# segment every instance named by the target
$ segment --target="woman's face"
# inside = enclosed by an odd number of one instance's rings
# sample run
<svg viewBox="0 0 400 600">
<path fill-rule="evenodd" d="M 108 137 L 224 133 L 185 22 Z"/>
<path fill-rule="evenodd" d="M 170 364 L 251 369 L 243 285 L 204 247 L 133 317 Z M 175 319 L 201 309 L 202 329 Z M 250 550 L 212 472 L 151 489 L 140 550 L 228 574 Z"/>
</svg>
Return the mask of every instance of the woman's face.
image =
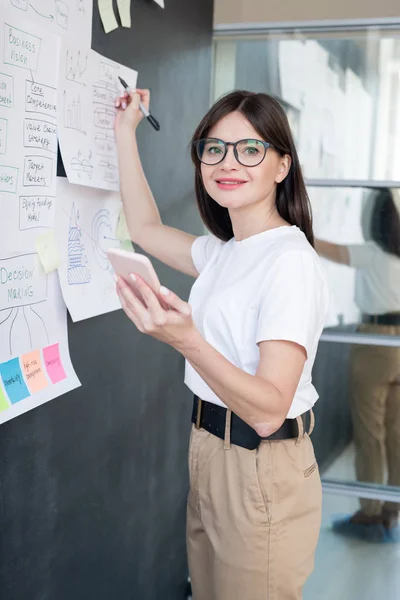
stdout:
<svg viewBox="0 0 400 600">
<path fill-rule="evenodd" d="M 236 209 L 264 202 L 268 199 L 275 201 L 276 185 L 285 179 L 290 167 L 290 157 L 286 155 L 282 157 L 272 148 L 268 148 L 265 158 L 259 165 L 251 167 L 241 165 L 235 158 L 232 146 L 228 146 L 228 151 L 223 161 L 215 165 L 206 165 L 201 162 L 201 172 L 204 186 L 208 194 L 220 205 L 229 209 Z M 262 140 L 261 136 L 256 132 L 245 116 L 238 112 L 234 112 L 221 119 L 209 132 L 207 138 L 217 138 L 227 142 L 234 142 L 245 139 L 259 140 L 268 142 L 270 140 Z"/>
</svg>

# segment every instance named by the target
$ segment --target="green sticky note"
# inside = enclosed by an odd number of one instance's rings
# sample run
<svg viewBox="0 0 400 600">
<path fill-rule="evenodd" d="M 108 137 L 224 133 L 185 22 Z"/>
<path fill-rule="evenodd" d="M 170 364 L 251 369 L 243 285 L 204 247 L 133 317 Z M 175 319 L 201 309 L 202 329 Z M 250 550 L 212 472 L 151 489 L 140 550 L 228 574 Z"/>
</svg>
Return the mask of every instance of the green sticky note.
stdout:
<svg viewBox="0 0 400 600">
<path fill-rule="evenodd" d="M 120 248 L 125 250 L 128 251 L 134 252 L 135 251 L 131 241 L 127 240 L 125 240 L 120 242 Z"/>
<path fill-rule="evenodd" d="M 121 207 L 117 225 L 116 233 L 116 237 L 122 242 L 130 241 L 130 236 L 124 213 L 123 208 Z"/>
<path fill-rule="evenodd" d="M 0 387 L 0 412 L 2 412 L 6 410 L 10 407 L 10 405 L 7 400 L 1 386 Z"/>
</svg>

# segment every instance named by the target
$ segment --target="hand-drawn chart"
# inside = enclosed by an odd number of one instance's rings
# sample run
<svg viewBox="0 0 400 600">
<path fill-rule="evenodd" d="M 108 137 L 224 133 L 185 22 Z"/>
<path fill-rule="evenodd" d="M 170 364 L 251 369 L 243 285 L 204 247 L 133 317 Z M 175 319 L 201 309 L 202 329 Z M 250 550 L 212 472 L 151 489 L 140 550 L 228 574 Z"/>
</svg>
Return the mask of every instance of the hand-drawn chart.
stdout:
<svg viewBox="0 0 400 600">
<path fill-rule="evenodd" d="M 113 133 L 109 132 L 100 132 L 95 135 L 95 152 L 97 156 L 102 157 L 114 157 L 116 154 L 115 138 Z"/>
<path fill-rule="evenodd" d="M 10 356 L 16 354 L 20 354 L 28 348 L 41 347 L 48 343 L 49 338 L 47 329 L 39 306 L 47 301 L 47 277 L 39 272 L 39 267 L 36 254 L 25 254 L 14 258 L 0 259 L 0 327 L 8 329 L 8 344 Z"/>
<path fill-rule="evenodd" d="M 34 252 L 0 258 L 0 424 L 79 385 L 69 358 L 66 322 L 66 315 L 56 274 L 45 275 L 41 269 L 38 257 Z"/>
<path fill-rule="evenodd" d="M 0 19 L 0 290 L 0 424 L 80 385 L 69 358 L 67 332 L 66 311 L 56 273 L 45 275 L 35 249 L 35 239 L 39 233 L 55 227 L 55 177 L 57 145 L 57 130 L 56 125 L 57 103 L 58 38 L 46 29 L 35 26 L 24 17 L 30 12 L 30 4 L 21 0 L 13 0 L 13 4 L 3 10 Z"/>
<path fill-rule="evenodd" d="M 4 10 L 0 20 L 0 207 L 0 214 L 5 212 L 8 219 L 0 219 L 0 256 L 5 252 L 33 249 L 37 230 L 51 228 L 54 224 L 54 207 L 57 145 L 57 96 L 58 50 L 59 40 L 57 36 L 26 21 L 24 11 L 11 9 Z"/>
<path fill-rule="evenodd" d="M 84 135 L 87 135 L 83 112 L 82 101 L 80 94 L 76 94 L 68 93 L 67 90 L 64 90 L 63 104 L 64 108 L 64 125 L 65 129 L 72 129 Z"/>
<path fill-rule="evenodd" d="M 0 310 L 0 327 L 7 328 L 8 343 L 10 355 L 16 354 L 20 354 L 25 351 L 27 347 L 44 347 L 49 338 L 44 318 L 39 314 L 41 310 L 31 305 L 27 305 L 14 308 L 7 311 L 7 314 L 4 318 Z"/>
<path fill-rule="evenodd" d="M 97 263 L 102 270 L 112 270 L 110 263 L 107 257 L 106 251 L 110 246 L 110 241 L 114 242 L 116 233 L 116 225 L 112 223 L 110 212 L 106 209 L 101 209 L 94 215 L 92 223 L 92 239 L 94 255 Z"/>
<path fill-rule="evenodd" d="M 68 263 L 67 267 L 68 271 L 68 285 L 77 285 L 90 283 L 91 279 L 91 275 L 88 266 L 88 261 L 85 249 L 85 241 L 83 238 L 82 230 L 79 224 L 79 211 L 77 211 L 74 204 L 72 204 L 71 217 L 70 215 L 68 234 Z"/>
<path fill-rule="evenodd" d="M 85 181 L 89 181 L 92 179 L 94 166 L 93 167 L 92 153 L 90 150 L 87 157 L 83 155 L 81 151 L 78 151 L 77 156 L 72 156 L 70 163 L 70 169 L 75 172 L 82 185 Z"/>
<path fill-rule="evenodd" d="M 85 76 L 87 71 L 88 51 L 82 54 L 80 49 L 75 53 L 71 50 L 68 49 L 66 56 L 65 75 L 65 79 L 76 83 L 81 85 L 86 86 Z"/>
<path fill-rule="evenodd" d="M 73 321 L 77 321 L 118 309 L 120 305 L 112 275 L 112 269 L 106 254 L 108 248 L 121 246 L 117 236 L 117 227 L 119 220 L 121 205 L 119 194 L 103 190 L 97 190 L 69 183 L 65 178 L 58 178 L 57 190 L 56 234 L 59 243 L 60 263 L 58 270 L 63 296 Z"/>
<path fill-rule="evenodd" d="M 60 109 L 58 119 L 60 147 L 69 182 L 103 189 L 119 191 L 118 166 L 114 134 L 115 108 L 115 99 L 120 91 L 120 85 L 117 78 L 120 74 L 134 89 L 138 73 L 105 58 L 84 46 L 79 46 L 69 38 L 63 37 L 61 49 L 61 62 L 59 74 L 59 99 Z"/>
<path fill-rule="evenodd" d="M 92 16 L 93 4 L 92 0 L 3 0 L 4 6 L 8 5 L 11 12 L 16 16 L 25 17 L 33 24 L 46 29 L 54 34 L 63 35 L 71 31 L 76 37 L 76 39 L 87 40 L 91 43 L 92 23 Z"/>
</svg>

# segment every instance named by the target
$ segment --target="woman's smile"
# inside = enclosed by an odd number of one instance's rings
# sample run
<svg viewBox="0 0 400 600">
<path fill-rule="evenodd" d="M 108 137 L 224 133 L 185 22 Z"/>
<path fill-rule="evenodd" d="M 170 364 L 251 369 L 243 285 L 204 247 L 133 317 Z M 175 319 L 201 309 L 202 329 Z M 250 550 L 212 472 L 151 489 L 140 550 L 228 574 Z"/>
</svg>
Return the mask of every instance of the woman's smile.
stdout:
<svg viewBox="0 0 400 600">
<path fill-rule="evenodd" d="M 230 191 L 236 190 L 243 187 L 247 182 L 247 181 L 242 179 L 229 177 L 222 177 L 220 178 L 215 180 L 216 183 L 219 189 L 223 190 Z"/>
</svg>

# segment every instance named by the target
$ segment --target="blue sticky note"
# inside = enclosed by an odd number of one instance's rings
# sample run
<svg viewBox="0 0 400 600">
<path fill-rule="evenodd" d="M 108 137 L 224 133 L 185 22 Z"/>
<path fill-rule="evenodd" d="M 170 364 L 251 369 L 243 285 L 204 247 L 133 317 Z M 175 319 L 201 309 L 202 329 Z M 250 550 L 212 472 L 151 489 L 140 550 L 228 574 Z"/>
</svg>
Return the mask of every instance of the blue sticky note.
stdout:
<svg viewBox="0 0 400 600">
<path fill-rule="evenodd" d="M 0 372 L 6 392 L 12 404 L 14 404 L 30 396 L 30 394 L 24 381 L 18 358 L 15 358 L 7 362 L 0 364 Z"/>
</svg>

